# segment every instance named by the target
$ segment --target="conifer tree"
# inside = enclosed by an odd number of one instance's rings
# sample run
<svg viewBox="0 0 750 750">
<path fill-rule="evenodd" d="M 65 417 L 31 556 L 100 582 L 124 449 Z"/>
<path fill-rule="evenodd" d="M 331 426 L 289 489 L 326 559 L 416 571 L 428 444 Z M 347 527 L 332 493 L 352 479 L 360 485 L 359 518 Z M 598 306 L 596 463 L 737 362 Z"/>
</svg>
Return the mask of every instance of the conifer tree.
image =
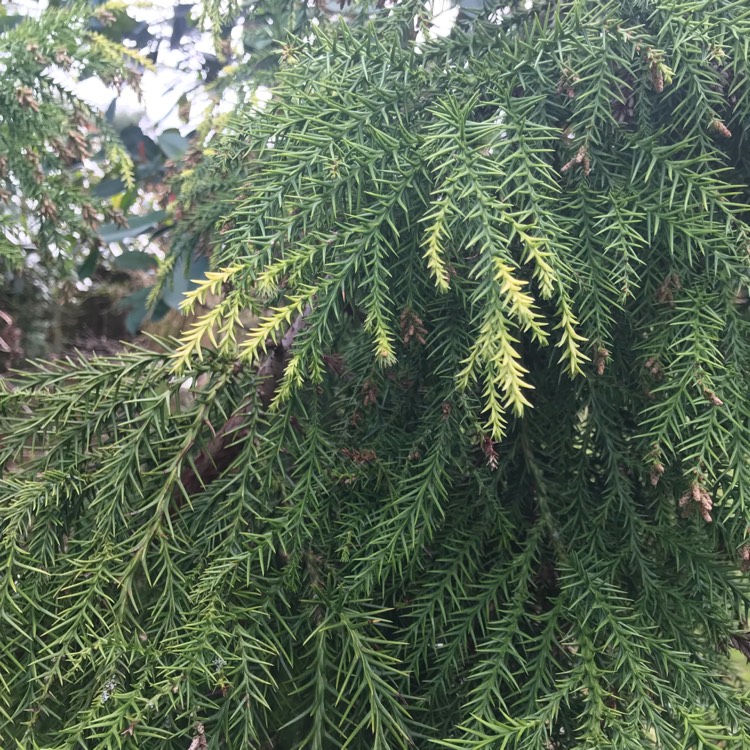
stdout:
<svg viewBox="0 0 750 750">
<path fill-rule="evenodd" d="M 242 107 L 212 152 L 184 181 L 183 204 L 193 237 L 211 238 L 214 269 L 184 302 L 186 309 L 216 294 L 221 301 L 179 341 L 103 359 L 40 364 L 2 395 L 0 734 L 8 748 L 296 748 L 522 750 L 750 748 L 750 696 L 730 671 L 729 649 L 749 653 L 750 359 L 748 181 L 750 7 L 740 0 L 561 0 L 463 19 L 447 38 L 435 38 L 417 5 L 397 5 L 359 26 L 320 24 L 306 40 L 290 40 L 267 108 Z M 250 309 L 260 322 L 245 329 L 239 317 Z"/>
</svg>

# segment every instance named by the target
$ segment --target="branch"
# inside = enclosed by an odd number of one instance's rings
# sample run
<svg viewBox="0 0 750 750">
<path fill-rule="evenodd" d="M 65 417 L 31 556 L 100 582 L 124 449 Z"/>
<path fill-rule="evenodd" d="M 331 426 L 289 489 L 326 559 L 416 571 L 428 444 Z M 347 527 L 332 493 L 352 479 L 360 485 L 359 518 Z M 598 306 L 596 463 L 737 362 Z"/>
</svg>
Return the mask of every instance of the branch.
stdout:
<svg viewBox="0 0 750 750">
<path fill-rule="evenodd" d="M 190 497 L 203 489 L 216 479 L 234 460 L 240 452 L 247 432 L 243 427 L 249 410 L 255 401 L 255 396 L 251 395 L 244 399 L 236 411 L 217 432 L 205 448 L 183 472 L 181 479 L 182 492 L 177 488 L 175 495 L 175 510 L 183 505 L 186 497 Z M 304 326 L 311 309 L 309 304 L 293 322 L 278 344 L 276 344 L 261 363 L 258 369 L 260 383 L 257 388 L 257 396 L 264 411 L 268 409 L 275 395 L 287 364 L 291 347 L 296 336 Z"/>
</svg>

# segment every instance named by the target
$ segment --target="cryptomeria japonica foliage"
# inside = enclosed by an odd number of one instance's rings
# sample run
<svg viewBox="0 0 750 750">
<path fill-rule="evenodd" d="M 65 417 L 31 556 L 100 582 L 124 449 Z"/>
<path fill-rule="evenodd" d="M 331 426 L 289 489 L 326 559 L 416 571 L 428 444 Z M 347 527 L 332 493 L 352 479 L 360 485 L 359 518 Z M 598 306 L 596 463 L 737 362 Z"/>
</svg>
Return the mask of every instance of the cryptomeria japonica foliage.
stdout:
<svg viewBox="0 0 750 750">
<path fill-rule="evenodd" d="M 212 237 L 214 271 L 184 304 L 220 299 L 180 342 L 111 359 L 41 365 L 3 396 L 0 710 L 5 747 L 40 748 L 480 748 L 534 749 L 750 748 L 749 697 L 732 676 L 727 652 L 747 647 L 750 474 L 750 365 L 748 181 L 750 7 L 746 2 L 667 0 L 559 1 L 460 24 L 446 39 L 414 34 L 415 6 L 383 11 L 366 27 L 319 26 L 311 39 L 289 43 L 267 108 L 240 110 L 213 152 L 185 183 L 183 204 L 196 236 Z M 243 327 L 249 309 L 260 322 Z"/>
</svg>

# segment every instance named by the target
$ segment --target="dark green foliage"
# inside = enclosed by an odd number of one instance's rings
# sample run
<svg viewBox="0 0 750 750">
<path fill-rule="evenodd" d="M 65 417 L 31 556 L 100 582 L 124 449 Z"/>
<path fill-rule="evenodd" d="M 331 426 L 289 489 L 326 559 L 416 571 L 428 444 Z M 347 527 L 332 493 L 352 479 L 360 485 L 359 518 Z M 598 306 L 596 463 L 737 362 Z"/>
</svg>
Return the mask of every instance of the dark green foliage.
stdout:
<svg viewBox="0 0 750 750">
<path fill-rule="evenodd" d="M 750 326 L 748 315 L 747 135 L 750 131 L 749 10 L 745 2 L 580 1 L 549 4 L 495 23 L 477 22 L 442 40 L 411 42 L 414 8 L 402 7 L 368 27 L 317 29 L 314 42 L 291 44 L 266 111 L 242 110 L 201 171 L 208 196 L 226 188 L 220 217 L 213 216 L 194 181 L 195 232 L 213 234 L 214 273 L 186 299 L 186 307 L 216 292 L 222 299 L 178 345 L 89 362 L 41 366 L 4 395 L 0 515 L 5 576 L 0 601 L 0 707 L 5 746 L 28 748 L 460 748 L 501 750 L 749 748 L 748 697 L 731 676 L 726 650 L 745 644 L 750 470 Z M 238 324 L 248 308 L 263 317 L 249 332 Z"/>
</svg>

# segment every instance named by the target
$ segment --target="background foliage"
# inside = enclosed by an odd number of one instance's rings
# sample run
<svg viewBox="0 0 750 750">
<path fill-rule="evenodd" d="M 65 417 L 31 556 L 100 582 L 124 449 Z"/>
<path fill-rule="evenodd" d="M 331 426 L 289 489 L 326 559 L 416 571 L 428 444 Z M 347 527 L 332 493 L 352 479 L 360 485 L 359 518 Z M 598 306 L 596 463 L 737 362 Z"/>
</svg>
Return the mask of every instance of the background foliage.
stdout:
<svg viewBox="0 0 750 750">
<path fill-rule="evenodd" d="M 228 60 L 198 49 L 202 33 L 190 22 L 190 3 L 167 11 L 122 3 L 54 3 L 45 11 L 31 2 L 5 8 L 0 19 L 0 50 L 4 56 L 5 98 L 9 104 L 3 118 L 3 261 L 0 306 L 4 316 L 2 366 L 19 365 L 25 357 L 57 352 L 72 344 L 108 348 L 141 327 L 147 312 L 147 290 L 176 220 L 168 181 L 196 135 L 200 123 L 204 136 L 211 126 L 200 108 L 220 102 L 227 76 L 219 77 Z M 172 288 L 156 300 L 150 315 L 154 321 L 176 306 L 193 276 L 200 277 L 206 261 L 196 257 L 171 278 Z M 143 118 L 144 101 L 141 86 L 144 71 L 148 78 L 147 96 L 173 98 L 181 119 L 168 112 L 162 123 Z"/>
<path fill-rule="evenodd" d="M 54 8 L 38 18 L 4 15 L 0 41 L 3 58 L 0 88 L 0 260 L 5 281 L 2 297 L 6 328 L 4 354 L 11 360 L 22 355 L 21 331 L 7 315 L 17 315 L 25 301 L 39 303 L 38 295 L 22 291 L 24 276 L 37 275 L 39 292 L 49 297 L 48 319 L 58 316 L 65 285 L 83 259 L 100 245 L 97 230 L 103 221 L 125 222 L 123 215 L 92 192 L 102 168 L 116 173 L 124 185 L 135 187 L 135 169 L 132 159 L 105 119 L 86 105 L 70 86 L 76 75 L 95 75 L 112 82 L 136 82 L 134 66 L 145 62 L 136 52 L 117 45 L 86 25 L 89 15 L 81 4 L 59 9 Z M 52 345 L 58 349 L 62 345 L 59 319 L 50 322 Z M 106 22 L 112 14 L 107 5 L 97 10 L 98 17 Z M 29 264 L 29 272 L 21 272 Z"/>
</svg>

